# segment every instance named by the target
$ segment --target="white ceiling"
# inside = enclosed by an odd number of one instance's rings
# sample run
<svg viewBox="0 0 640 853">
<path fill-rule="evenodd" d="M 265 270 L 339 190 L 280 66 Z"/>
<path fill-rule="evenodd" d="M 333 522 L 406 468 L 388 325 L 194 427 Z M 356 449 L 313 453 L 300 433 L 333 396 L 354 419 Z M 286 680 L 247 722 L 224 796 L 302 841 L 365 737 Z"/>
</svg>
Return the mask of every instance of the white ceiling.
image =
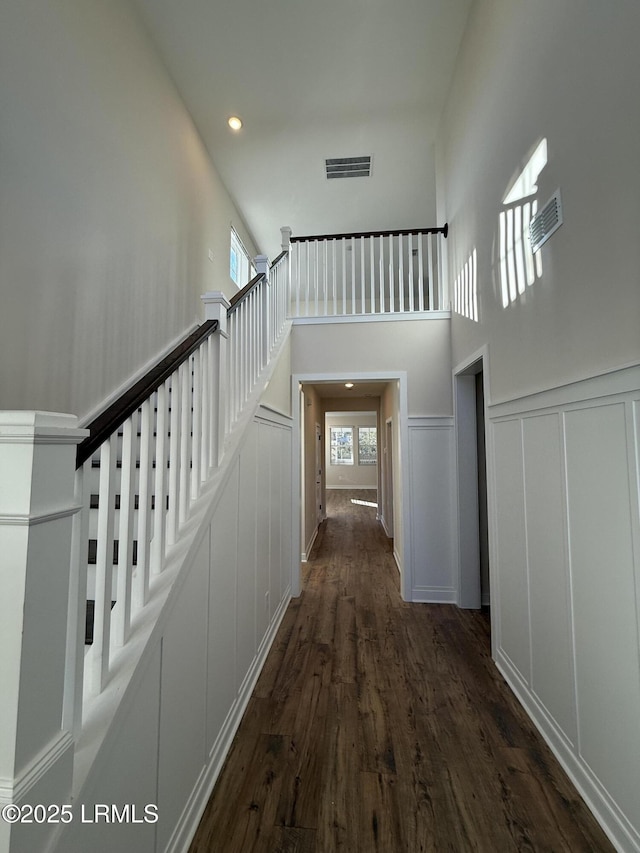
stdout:
<svg viewBox="0 0 640 853">
<path fill-rule="evenodd" d="M 259 248 L 273 258 L 280 250 L 280 226 L 291 225 L 295 236 L 430 226 L 435 223 L 435 177 L 433 145 L 471 0 L 162 0 L 133 0 L 198 127 L 213 160 Z M 324 158 L 365 155 L 372 155 L 372 177 L 327 181 L 324 172 Z M 239 134 L 229 130 L 225 120 L 235 113 L 245 122 Z"/>
</svg>

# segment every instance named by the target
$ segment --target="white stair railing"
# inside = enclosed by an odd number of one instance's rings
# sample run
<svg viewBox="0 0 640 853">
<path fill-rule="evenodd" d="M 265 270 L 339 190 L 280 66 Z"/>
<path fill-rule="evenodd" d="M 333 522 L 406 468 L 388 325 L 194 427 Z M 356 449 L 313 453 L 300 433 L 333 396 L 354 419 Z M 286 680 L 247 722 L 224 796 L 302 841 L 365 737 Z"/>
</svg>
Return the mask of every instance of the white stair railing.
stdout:
<svg viewBox="0 0 640 853">
<path fill-rule="evenodd" d="M 154 579 L 162 573 L 205 483 L 221 462 L 225 438 L 232 431 L 268 363 L 286 324 L 289 301 L 289 253 L 283 252 L 271 266 L 264 255 L 256 259 L 257 276 L 228 303 L 220 293 L 204 295 L 207 321 L 119 401 L 89 426 L 90 436 L 79 446 L 75 497 L 82 508 L 75 520 L 72 574 L 73 602 L 67 652 L 71 673 L 67 678 L 66 718 L 75 733 L 80 730 L 87 705 L 104 690 L 109 680 L 114 658 L 129 640 L 135 619 L 148 604 Z"/>
<path fill-rule="evenodd" d="M 78 448 L 76 496 L 83 509 L 77 516 L 71 581 L 78 605 L 72 614 L 68 654 L 73 663 L 73 697 L 67 710 L 75 732 L 81 728 L 83 703 L 100 694 L 108 681 L 113 657 L 129 640 L 132 622 L 148 603 L 152 579 L 164 570 L 169 548 L 175 544 L 214 462 L 212 457 L 211 424 L 212 381 L 216 374 L 215 321 L 207 321 L 113 406 L 90 425 L 90 435 Z"/>
<path fill-rule="evenodd" d="M 232 298 L 227 314 L 229 345 L 229 357 L 227 363 L 227 404 L 226 433 L 232 429 L 268 363 L 272 352 L 281 335 L 288 317 L 289 289 L 289 255 L 284 251 L 270 266 L 265 255 L 255 259 L 257 274 L 248 284 Z"/>
<path fill-rule="evenodd" d="M 351 315 L 375 315 L 448 310 L 449 300 L 443 273 L 444 250 L 443 243 L 449 230 L 447 225 L 435 228 L 291 238 L 291 298 L 289 310 L 292 317 L 309 317 Z"/>
</svg>

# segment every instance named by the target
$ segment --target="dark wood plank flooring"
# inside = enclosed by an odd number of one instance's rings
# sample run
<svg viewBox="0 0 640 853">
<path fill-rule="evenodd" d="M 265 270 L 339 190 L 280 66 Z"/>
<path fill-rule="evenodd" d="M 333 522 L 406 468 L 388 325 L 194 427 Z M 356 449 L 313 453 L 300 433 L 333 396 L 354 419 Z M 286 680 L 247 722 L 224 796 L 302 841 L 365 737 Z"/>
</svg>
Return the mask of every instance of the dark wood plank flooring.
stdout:
<svg viewBox="0 0 640 853">
<path fill-rule="evenodd" d="M 406 604 L 400 599 L 398 574 L 388 542 L 375 518 L 374 491 L 329 491 L 328 519 L 323 523 L 310 561 L 304 567 L 304 592 L 288 609 L 228 757 L 190 849 L 190 853 L 411 853 L 426 851 L 501 853 L 511 851 L 590 852 L 614 850 L 498 673 L 490 657 L 488 615 L 445 605 Z"/>
</svg>

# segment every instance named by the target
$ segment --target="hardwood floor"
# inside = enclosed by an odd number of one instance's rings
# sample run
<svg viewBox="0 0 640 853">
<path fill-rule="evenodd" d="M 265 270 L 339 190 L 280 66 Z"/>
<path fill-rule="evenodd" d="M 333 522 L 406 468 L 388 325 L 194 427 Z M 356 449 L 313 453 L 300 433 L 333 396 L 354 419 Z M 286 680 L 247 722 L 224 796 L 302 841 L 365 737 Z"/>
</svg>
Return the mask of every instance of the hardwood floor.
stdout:
<svg viewBox="0 0 640 853">
<path fill-rule="evenodd" d="M 415 853 L 421 851 L 504 853 L 515 851 L 583 852 L 614 850 L 511 693 L 490 658 L 489 618 L 481 612 L 461 611 L 454 606 L 407 604 L 400 600 L 398 574 L 389 543 L 375 519 L 374 492 L 329 491 L 328 518 L 322 526 L 309 562 L 304 567 L 304 594 L 291 602 L 189 853 Z"/>
</svg>

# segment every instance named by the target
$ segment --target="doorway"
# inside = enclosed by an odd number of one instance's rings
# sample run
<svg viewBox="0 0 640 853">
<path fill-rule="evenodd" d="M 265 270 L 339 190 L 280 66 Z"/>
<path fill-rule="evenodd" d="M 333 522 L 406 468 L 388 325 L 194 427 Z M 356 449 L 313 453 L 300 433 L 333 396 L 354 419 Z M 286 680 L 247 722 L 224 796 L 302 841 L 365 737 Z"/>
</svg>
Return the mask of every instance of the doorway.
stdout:
<svg viewBox="0 0 640 853">
<path fill-rule="evenodd" d="M 404 370 L 379 373 L 331 374 L 292 374 L 292 397 L 300 403 L 293 406 L 294 418 L 293 430 L 294 490 L 293 516 L 300 518 L 300 525 L 294 525 L 294 540 L 291 585 L 292 596 L 299 596 L 301 588 L 301 562 L 306 562 L 319 528 L 318 493 L 319 488 L 323 520 L 327 511 L 326 488 L 327 466 L 326 459 L 321 459 L 321 473 L 318 479 L 317 445 L 323 446 L 329 442 L 324 423 L 325 412 L 378 412 L 373 424 L 369 426 L 367 435 L 375 431 L 380 445 L 390 429 L 389 440 L 394 449 L 386 453 L 384 463 L 377 459 L 378 481 L 370 487 L 382 494 L 384 474 L 388 469 L 386 496 L 391 529 L 387 534 L 394 537 L 394 553 L 400 574 L 401 594 L 405 600 L 411 600 L 412 584 L 412 570 L 410 525 L 395 525 L 393 515 L 402 514 L 402 508 L 410 506 L 407 464 L 408 454 L 400 451 L 408 445 L 407 382 Z M 354 453 L 359 455 L 359 464 L 352 468 L 366 470 L 366 458 L 372 459 L 373 450 L 362 435 L 362 448 L 359 443 L 360 433 L 354 429 Z M 343 469 L 343 489 L 368 485 L 346 480 Z M 321 437 L 319 442 L 316 423 L 320 425 Z M 392 427 L 385 424 L 391 417 L 393 421 Z"/>
<path fill-rule="evenodd" d="M 485 407 L 486 389 L 484 364 L 486 355 L 480 354 L 454 371 L 454 393 L 458 495 L 459 547 L 458 586 L 458 604 L 461 608 L 476 609 L 490 606 L 490 596 L 485 428 Z"/>
</svg>

